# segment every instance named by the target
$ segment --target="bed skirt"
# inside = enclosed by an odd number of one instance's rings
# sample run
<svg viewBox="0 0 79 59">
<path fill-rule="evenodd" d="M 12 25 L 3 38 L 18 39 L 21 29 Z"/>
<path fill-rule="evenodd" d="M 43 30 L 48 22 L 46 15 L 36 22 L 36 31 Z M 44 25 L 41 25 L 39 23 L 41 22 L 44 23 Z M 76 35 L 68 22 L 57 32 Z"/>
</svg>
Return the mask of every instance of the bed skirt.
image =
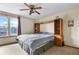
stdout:
<svg viewBox="0 0 79 59">
<path fill-rule="evenodd" d="M 41 53 L 42 53 L 48 50 L 48 49 L 53 47 L 54 46 L 54 42 L 53 41 L 49 41 L 48 43 L 37 49 L 33 52 L 33 55 L 41 55 Z"/>
</svg>

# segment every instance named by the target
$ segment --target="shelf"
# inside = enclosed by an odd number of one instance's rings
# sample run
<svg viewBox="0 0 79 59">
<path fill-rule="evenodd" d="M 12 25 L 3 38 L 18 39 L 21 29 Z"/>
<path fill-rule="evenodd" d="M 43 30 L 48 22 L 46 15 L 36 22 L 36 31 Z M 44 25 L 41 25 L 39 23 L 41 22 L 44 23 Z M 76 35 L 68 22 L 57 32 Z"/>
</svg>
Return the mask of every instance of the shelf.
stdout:
<svg viewBox="0 0 79 59">
<path fill-rule="evenodd" d="M 54 32 L 55 38 L 55 44 L 58 46 L 62 46 L 63 44 L 63 40 L 64 42 L 63 37 L 63 22 L 62 24 L 63 20 L 61 18 L 59 19 L 55 19 L 54 22 L 54 30 L 55 34 Z"/>
<path fill-rule="evenodd" d="M 40 24 L 39 23 L 35 23 L 34 26 L 34 31 L 35 33 L 40 32 Z"/>
</svg>

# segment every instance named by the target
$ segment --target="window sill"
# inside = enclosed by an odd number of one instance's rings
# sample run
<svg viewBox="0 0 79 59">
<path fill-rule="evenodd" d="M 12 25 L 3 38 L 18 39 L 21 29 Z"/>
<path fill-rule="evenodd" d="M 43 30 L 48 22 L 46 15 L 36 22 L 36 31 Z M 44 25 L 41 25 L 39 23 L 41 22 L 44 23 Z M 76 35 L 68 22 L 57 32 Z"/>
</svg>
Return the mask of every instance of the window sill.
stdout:
<svg viewBox="0 0 79 59">
<path fill-rule="evenodd" d="M 4 38 L 13 37 L 18 37 L 16 36 L 1 36 L 0 38 Z"/>
</svg>

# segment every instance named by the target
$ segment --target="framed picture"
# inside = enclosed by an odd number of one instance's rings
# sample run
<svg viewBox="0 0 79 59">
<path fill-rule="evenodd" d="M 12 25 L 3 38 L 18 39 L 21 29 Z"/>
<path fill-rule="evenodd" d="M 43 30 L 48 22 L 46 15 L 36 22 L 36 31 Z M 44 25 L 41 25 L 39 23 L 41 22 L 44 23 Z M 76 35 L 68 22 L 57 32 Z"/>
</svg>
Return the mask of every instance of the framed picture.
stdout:
<svg viewBox="0 0 79 59">
<path fill-rule="evenodd" d="M 74 25 L 74 20 L 68 20 L 68 27 L 73 27 Z"/>
</svg>

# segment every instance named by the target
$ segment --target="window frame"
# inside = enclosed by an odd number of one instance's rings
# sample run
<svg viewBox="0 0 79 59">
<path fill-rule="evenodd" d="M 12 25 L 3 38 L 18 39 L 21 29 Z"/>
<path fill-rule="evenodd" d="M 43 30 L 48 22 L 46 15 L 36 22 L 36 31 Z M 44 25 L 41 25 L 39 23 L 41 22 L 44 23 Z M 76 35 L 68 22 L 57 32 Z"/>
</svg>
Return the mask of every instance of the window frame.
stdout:
<svg viewBox="0 0 79 59">
<path fill-rule="evenodd" d="M 17 26 L 17 30 L 16 31 L 17 35 L 11 35 L 10 30 L 10 26 L 11 28 L 10 23 L 10 18 L 12 17 L 9 17 L 9 36 L 18 36 L 18 28 Z M 17 18 L 17 24 L 18 22 L 18 18 L 17 17 L 13 17 L 13 18 Z M 18 23 L 17 25 L 18 26 Z"/>
</svg>

